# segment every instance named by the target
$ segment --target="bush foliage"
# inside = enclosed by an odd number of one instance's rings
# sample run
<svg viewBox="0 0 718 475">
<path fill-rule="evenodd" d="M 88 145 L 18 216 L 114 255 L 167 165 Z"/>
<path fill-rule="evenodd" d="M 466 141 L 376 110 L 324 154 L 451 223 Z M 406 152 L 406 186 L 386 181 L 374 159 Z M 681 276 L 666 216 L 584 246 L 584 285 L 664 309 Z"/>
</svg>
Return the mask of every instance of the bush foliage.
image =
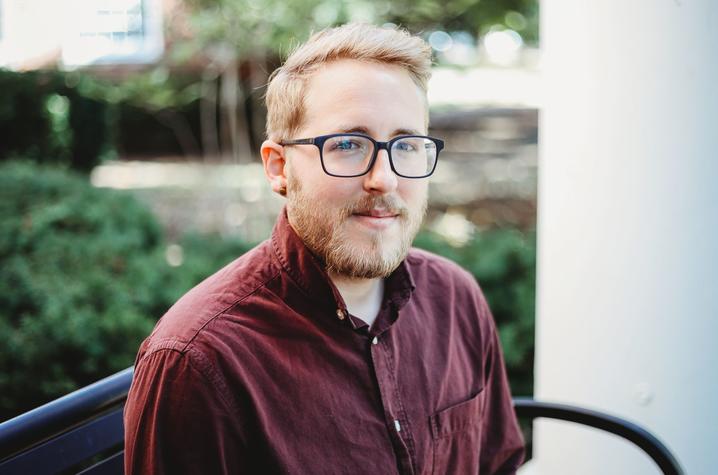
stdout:
<svg viewBox="0 0 718 475">
<path fill-rule="evenodd" d="M 182 243 L 185 257 L 181 271 L 169 266 L 165 257 L 166 247 L 156 218 L 131 196 L 120 192 L 93 188 L 84 177 L 27 163 L 8 162 L 0 166 L 0 335 L 0 420 L 13 416 L 131 365 L 140 342 L 151 330 L 156 320 L 187 289 L 248 248 L 245 243 L 229 242 L 218 245 L 218 238 L 187 237 Z"/>
<path fill-rule="evenodd" d="M 167 246 L 156 218 L 131 196 L 123 192 L 93 188 L 83 176 L 26 162 L 7 162 L 0 165 L 0 335 L 0 421 L 9 418 L 131 365 L 141 340 L 149 334 L 157 318 L 188 289 L 252 247 L 249 243 L 212 236 L 186 235 L 175 249 L 182 255 L 169 260 L 178 268 L 168 265 Z M 509 229 L 478 234 L 463 247 L 454 247 L 437 234 L 423 233 L 417 238 L 416 245 L 455 260 L 472 273 L 482 285 L 500 329 L 514 394 L 531 394 L 533 357 L 534 238 Z"/>
<path fill-rule="evenodd" d="M 146 317 L 163 306 L 153 291 L 162 285 L 153 267 L 160 262 L 157 257 L 161 234 L 154 217 L 136 202 L 125 195 L 92 188 L 83 178 L 22 163 L 9 162 L 3 165 L 0 174 L 0 331 L 4 336 L 0 343 L 0 417 L 29 408 L 127 366 L 140 338 L 152 329 L 152 321 Z"/>
</svg>

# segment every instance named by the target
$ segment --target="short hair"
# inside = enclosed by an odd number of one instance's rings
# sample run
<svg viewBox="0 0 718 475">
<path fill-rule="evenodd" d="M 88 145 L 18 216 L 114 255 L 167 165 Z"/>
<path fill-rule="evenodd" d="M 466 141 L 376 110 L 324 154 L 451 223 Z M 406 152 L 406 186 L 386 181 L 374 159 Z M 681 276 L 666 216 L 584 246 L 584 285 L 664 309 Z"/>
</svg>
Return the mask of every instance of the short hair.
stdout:
<svg viewBox="0 0 718 475">
<path fill-rule="evenodd" d="M 266 95 L 267 116 L 266 129 L 267 136 L 270 140 L 279 141 L 288 139 L 303 125 L 305 107 L 304 97 L 307 80 L 315 70 L 323 64 L 342 59 L 349 59 L 395 65 L 405 68 L 418 87 L 426 94 L 432 66 L 431 47 L 422 39 L 398 27 L 378 27 L 373 25 L 357 23 L 351 23 L 337 27 L 325 29 L 314 34 L 303 44 L 296 47 L 286 60 L 283 65 L 273 72 L 269 79 Z"/>
</svg>

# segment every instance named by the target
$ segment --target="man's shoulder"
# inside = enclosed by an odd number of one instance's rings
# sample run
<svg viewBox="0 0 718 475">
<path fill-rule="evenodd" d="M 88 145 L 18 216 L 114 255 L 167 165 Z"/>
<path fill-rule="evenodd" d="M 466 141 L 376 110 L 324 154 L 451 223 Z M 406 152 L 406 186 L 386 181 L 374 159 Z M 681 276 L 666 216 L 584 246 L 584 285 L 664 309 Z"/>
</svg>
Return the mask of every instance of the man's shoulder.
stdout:
<svg viewBox="0 0 718 475">
<path fill-rule="evenodd" d="M 448 283 L 450 282 L 455 285 L 467 286 L 475 289 L 478 285 L 473 277 L 470 273 L 455 262 L 449 259 L 422 249 L 412 247 L 407 256 L 406 261 L 413 278 L 416 282 L 426 280 L 436 281 Z"/>
<path fill-rule="evenodd" d="M 408 269 L 416 287 L 413 299 L 427 312 L 434 315 L 439 314 L 444 322 L 453 318 L 460 322 L 465 331 L 478 330 L 484 340 L 493 332 L 493 318 L 489 309 L 488 304 L 479 283 L 472 274 L 454 262 L 444 257 L 422 250 L 412 248 L 406 260 Z"/>
<path fill-rule="evenodd" d="M 198 284 L 181 297 L 160 319 L 152 333 L 143 344 L 143 350 L 148 351 L 170 346 L 175 349 L 184 350 L 196 336 L 214 320 L 218 318 L 226 311 L 268 283 L 278 275 L 279 269 L 274 259 L 272 247 L 269 241 L 265 241 L 228 264 Z"/>
</svg>

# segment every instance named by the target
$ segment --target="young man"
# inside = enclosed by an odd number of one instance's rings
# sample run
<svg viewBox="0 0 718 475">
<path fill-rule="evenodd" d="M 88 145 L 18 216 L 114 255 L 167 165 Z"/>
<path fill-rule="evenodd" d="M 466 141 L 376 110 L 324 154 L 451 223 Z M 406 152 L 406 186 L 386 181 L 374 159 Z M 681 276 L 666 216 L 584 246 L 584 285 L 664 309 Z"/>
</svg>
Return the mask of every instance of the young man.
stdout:
<svg viewBox="0 0 718 475">
<path fill-rule="evenodd" d="M 271 238 L 197 286 L 172 307 L 141 347 L 125 413 L 126 435 L 125 461 L 127 473 L 458 474 L 513 474 L 523 458 L 523 444 L 513 411 L 495 326 L 483 295 L 472 277 L 453 263 L 410 247 L 427 207 L 427 178 L 433 171 L 443 142 L 426 136 L 428 117 L 426 89 L 431 63 L 430 49 L 422 40 L 399 30 L 360 25 L 349 25 L 316 33 L 272 75 L 267 93 L 268 137 L 260 151 L 271 188 L 288 199 Z"/>
</svg>

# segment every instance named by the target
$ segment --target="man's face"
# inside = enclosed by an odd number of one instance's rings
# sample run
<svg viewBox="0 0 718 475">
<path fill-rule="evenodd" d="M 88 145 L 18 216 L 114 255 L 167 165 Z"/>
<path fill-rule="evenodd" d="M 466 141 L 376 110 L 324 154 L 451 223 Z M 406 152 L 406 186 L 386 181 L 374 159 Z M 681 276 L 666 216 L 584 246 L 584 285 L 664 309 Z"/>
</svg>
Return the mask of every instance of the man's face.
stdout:
<svg viewBox="0 0 718 475">
<path fill-rule="evenodd" d="M 405 257 L 424 216 L 427 200 L 427 179 L 410 179 L 397 176 L 391 169 L 387 152 L 380 151 L 372 169 L 365 176 L 349 178 L 328 176 L 322 169 L 318 147 L 301 145 L 285 147 L 287 187 L 287 211 L 290 224 L 315 255 L 325 262 L 330 273 L 357 278 L 387 277 Z M 341 60 L 327 64 L 311 76 L 306 87 L 304 125 L 293 139 L 346 132 L 364 133 L 378 141 L 386 141 L 398 135 L 413 134 L 426 134 L 426 104 L 422 92 L 405 70 L 399 67 L 351 60 Z"/>
</svg>

